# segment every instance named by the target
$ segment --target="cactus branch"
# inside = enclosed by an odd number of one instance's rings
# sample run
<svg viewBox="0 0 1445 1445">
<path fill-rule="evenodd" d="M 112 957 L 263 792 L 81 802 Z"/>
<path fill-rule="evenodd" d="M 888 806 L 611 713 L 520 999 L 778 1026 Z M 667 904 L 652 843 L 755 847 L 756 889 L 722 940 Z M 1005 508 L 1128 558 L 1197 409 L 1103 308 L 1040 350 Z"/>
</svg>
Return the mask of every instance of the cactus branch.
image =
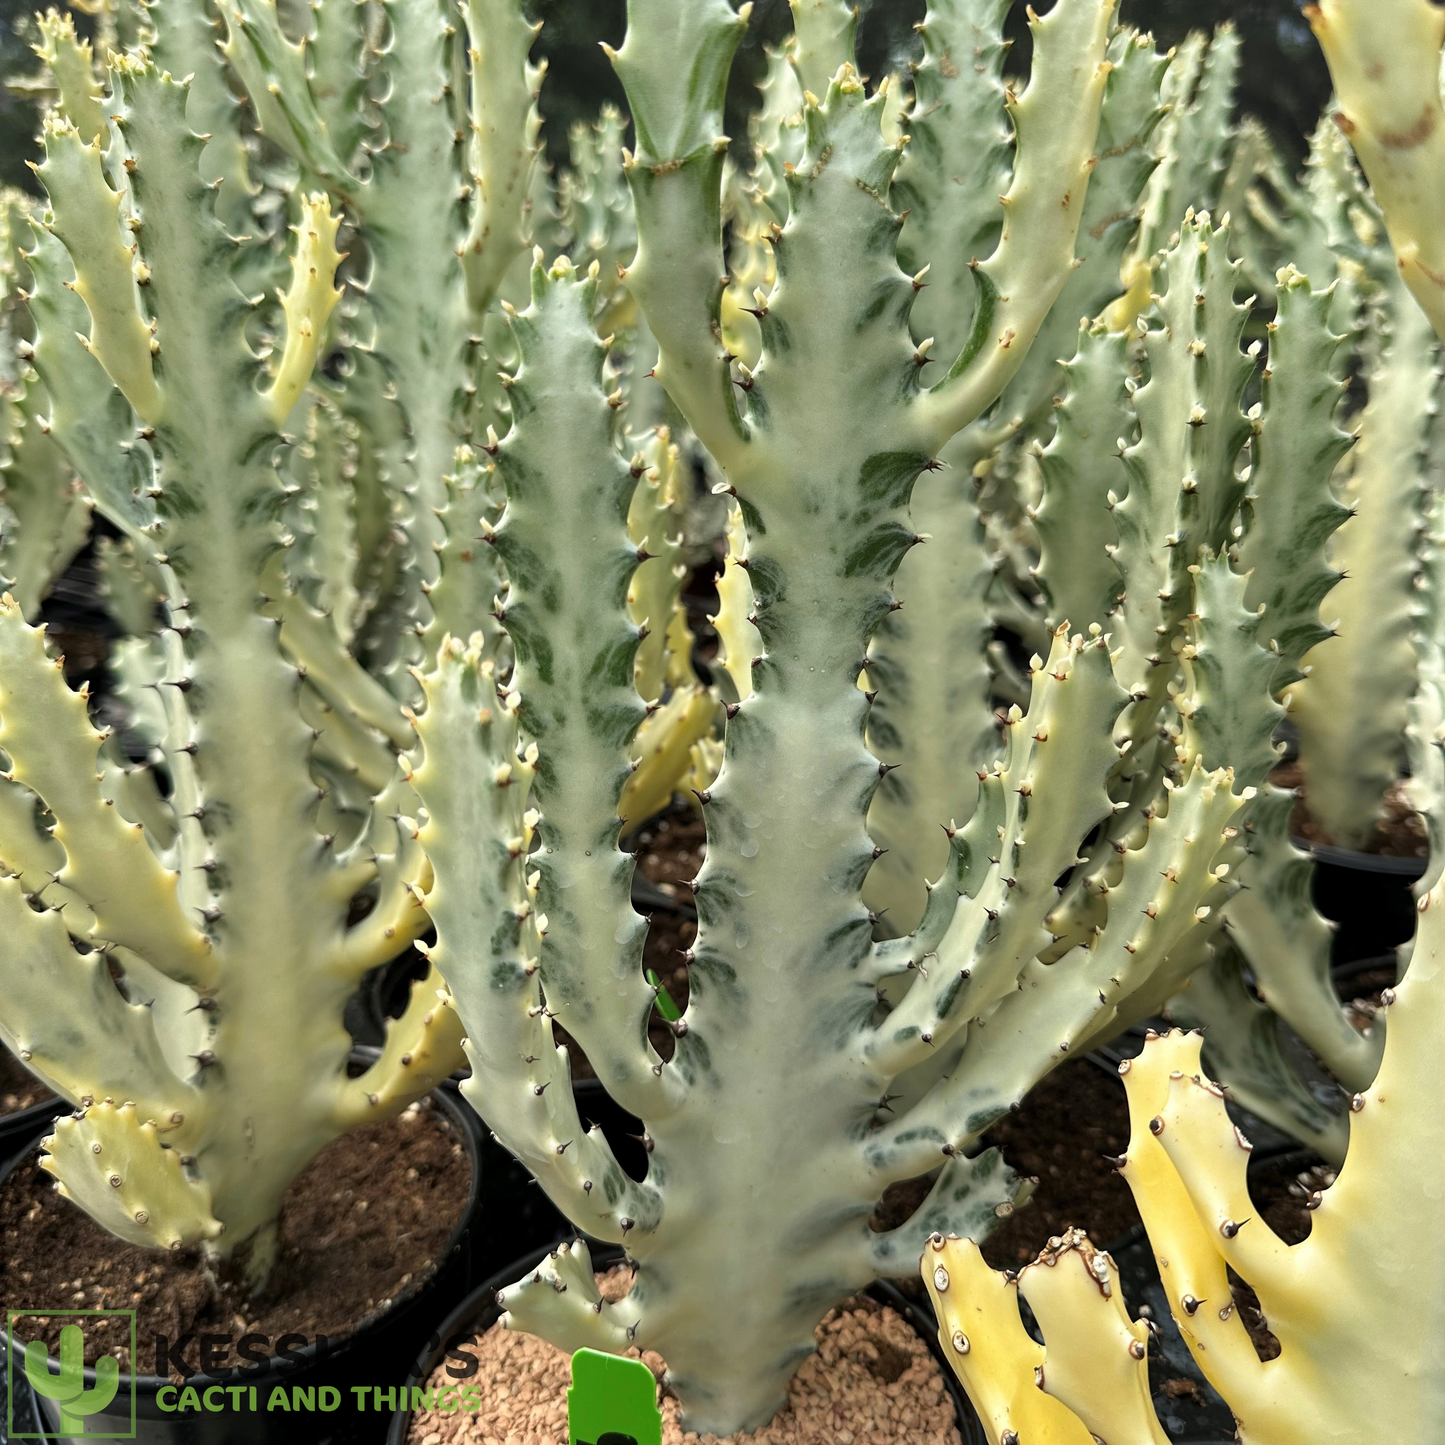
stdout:
<svg viewBox="0 0 1445 1445">
<path fill-rule="evenodd" d="M 1402 278 L 1440 336 L 1445 337 L 1445 232 L 1440 211 L 1441 179 L 1445 174 L 1445 109 L 1441 101 L 1440 58 L 1445 36 L 1445 16 L 1427 0 L 1388 0 L 1382 5 L 1366 5 L 1360 0 L 1323 0 L 1305 10 L 1328 61 L 1339 105 L 1335 120 L 1354 148 L 1384 215 Z"/>
<path fill-rule="evenodd" d="M 143 420 L 153 425 L 160 419 L 163 401 L 152 367 L 153 336 L 139 301 L 134 249 L 122 244 L 120 222 L 122 196 L 110 188 L 104 176 L 99 139 L 85 144 L 75 126 L 59 117 L 48 117 L 44 134 L 47 158 L 38 171 L 50 197 L 53 219 L 48 226 L 66 246 L 76 269 L 74 289 L 88 307 L 92 331 L 82 342 L 103 366 Z"/>
<path fill-rule="evenodd" d="M 214 963 L 206 937 L 183 915 L 178 901 L 176 875 L 163 867 L 151 851 L 141 827 L 126 823 L 112 807 L 104 804 L 96 787 L 96 755 L 104 737 L 89 724 L 83 698 L 66 687 L 57 664 L 45 655 L 41 632 L 25 627 L 17 606 L 9 596 L 0 600 L 0 745 L 11 758 L 12 778 L 34 791 L 57 821 L 53 837 L 67 852 L 58 881 L 78 894 L 95 913 L 95 938 L 138 949 L 177 980 L 201 987 L 215 981 Z"/>
<path fill-rule="evenodd" d="M 1008 192 L 1002 197 L 1003 227 L 996 251 L 977 268 L 981 295 L 970 336 L 948 373 L 920 402 L 921 424 L 933 432 L 935 449 L 991 404 L 1021 364 L 1032 341 L 1072 270 L 1075 241 L 1096 156 L 1094 148 L 1109 69 L 1106 53 L 1116 7 L 1112 0 L 1077 0 L 1029 21 L 1035 48 L 1029 83 L 1023 94 L 1006 102 L 1016 135 L 1014 173 Z"/>
<path fill-rule="evenodd" d="M 290 289 L 279 296 L 286 320 L 286 341 L 276 376 L 266 395 L 277 426 L 283 425 L 309 381 L 327 330 L 329 318 L 342 293 L 333 283 L 336 269 L 343 256 L 336 251 L 335 241 L 340 218 L 332 218 L 329 197 L 314 194 L 303 201 L 301 221 L 295 229 L 297 238 Z"/>
<path fill-rule="evenodd" d="M 655 373 L 707 447 L 725 468 L 745 437 L 720 332 L 720 306 L 726 283 L 721 241 L 720 191 L 726 140 L 722 130 L 722 103 L 731 59 L 746 27 L 750 4 L 735 14 L 725 0 L 629 0 L 627 40 L 611 58 L 628 94 L 637 136 L 636 152 L 625 165 L 638 217 L 639 246 L 624 279 L 646 314 L 661 351 Z"/>
<path fill-rule="evenodd" d="M 475 190 L 462 261 L 472 314 L 480 316 L 497 291 L 508 268 L 531 240 L 526 205 L 538 152 L 536 100 L 546 63 L 533 70 L 526 59 L 541 25 L 528 24 L 516 0 L 468 0 L 464 7 L 471 73 L 471 165 Z"/>
</svg>

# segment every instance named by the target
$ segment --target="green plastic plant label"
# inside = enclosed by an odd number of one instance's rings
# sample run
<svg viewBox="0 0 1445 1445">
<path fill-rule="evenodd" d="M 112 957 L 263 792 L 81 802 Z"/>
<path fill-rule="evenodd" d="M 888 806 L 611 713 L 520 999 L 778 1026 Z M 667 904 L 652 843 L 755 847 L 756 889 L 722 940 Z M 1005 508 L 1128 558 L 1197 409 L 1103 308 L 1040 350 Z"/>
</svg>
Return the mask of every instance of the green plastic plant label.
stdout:
<svg viewBox="0 0 1445 1445">
<path fill-rule="evenodd" d="M 640 1361 L 582 1348 L 572 1355 L 568 1408 L 569 1445 L 661 1445 L 661 1414 L 657 1404 L 657 1386 L 651 1370 Z"/>
</svg>

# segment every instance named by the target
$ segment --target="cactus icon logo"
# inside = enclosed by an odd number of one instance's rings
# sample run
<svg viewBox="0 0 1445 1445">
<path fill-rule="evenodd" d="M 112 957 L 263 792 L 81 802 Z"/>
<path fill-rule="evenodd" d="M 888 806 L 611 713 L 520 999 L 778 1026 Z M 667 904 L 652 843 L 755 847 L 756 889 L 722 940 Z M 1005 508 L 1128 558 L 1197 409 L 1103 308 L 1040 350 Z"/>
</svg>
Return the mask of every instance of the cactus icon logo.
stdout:
<svg viewBox="0 0 1445 1445">
<path fill-rule="evenodd" d="M 96 1361 L 90 1382 L 86 1381 L 84 1320 L 115 1317 L 129 1322 L 131 1359 L 135 1360 L 136 1324 L 134 1311 L 9 1310 L 8 1317 L 7 1377 L 9 1408 L 6 1423 L 7 1439 L 133 1439 L 136 1433 L 135 1376 L 128 1376 L 130 1395 L 128 1429 L 124 1402 L 114 1409 L 121 1387 L 119 1360 L 104 1354 Z M 71 1319 L 61 1328 L 56 1361 L 50 1360 L 45 1342 L 33 1339 L 25 1345 L 20 1357 L 24 1375 L 38 1397 L 51 1403 L 55 1426 L 35 1433 L 14 1430 L 16 1367 L 20 1336 L 25 1333 L 24 1319 L 38 1317 Z M 88 1417 L 107 1412 L 95 1424 L 111 1428 L 87 1429 Z"/>
</svg>

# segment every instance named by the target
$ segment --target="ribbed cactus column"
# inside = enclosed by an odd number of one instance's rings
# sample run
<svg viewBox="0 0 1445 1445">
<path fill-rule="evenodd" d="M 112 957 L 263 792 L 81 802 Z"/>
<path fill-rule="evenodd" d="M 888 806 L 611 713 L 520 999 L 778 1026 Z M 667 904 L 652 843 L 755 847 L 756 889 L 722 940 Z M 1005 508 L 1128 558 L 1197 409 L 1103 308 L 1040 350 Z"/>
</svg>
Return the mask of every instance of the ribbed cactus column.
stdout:
<svg viewBox="0 0 1445 1445">
<path fill-rule="evenodd" d="M 68 1194 L 114 1232 L 138 1244 L 176 1248 L 202 1242 L 217 1262 L 260 1289 L 273 1264 L 280 1199 L 297 1173 L 345 1128 L 398 1111 L 452 1067 L 456 1021 L 426 995 L 393 1027 L 381 1060 L 357 1080 L 348 1078 L 343 1009 L 364 971 L 393 957 L 425 928 L 419 885 L 428 878 L 402 811 L 414 805 L 399 776 L 392 737 L 409 735 L 397 705 L 343 650 L 333 630 L 287 583 L 283 424 L 309 382 L 336 298 L 336 222 L 324 195 L 299 196 L 291 283 L 280 300 L 284 336 L 264 366 L 243 339 L 251 305 L 233 281 L 233 265 L 257 260 L 217 219 L 204 170 L 209 147 L 186 123 L 190 91 L 139 56 L 111 58 L 110 132 L 88 144 L 62 115 L 47 121 L 42 177 L 52 204 L 35 258 L 36 365 L 54 382 L 53 430 L 105 513 L 128 533 L 135 560 L 164 591 L 165 628 L 128 648 L 128 677 L 146 680 L 136 720 L 170 781 L 164 796 L 148 770 L 125 771 L 10 600 L 0 603 L 0 735 L 10 766 L 0 824 L 7 948 L 0 1030 L 28 1065 L 79 1107 L 56 1126 L 45 1162 Z M 75 281 L 63 291 L 67 252 Z"/>
<path fill-rule="evenodd" d="M 481 320 L 529 237 L 528 188 L 537 152 L 536 95 L 542 72 L 526 63 L 536 32 L 514 0 L 470 0 L 459 8 L 426 0 L 382 4 L 378 16 L 336 0 L 318 7 L 316 36 L 300 47 L 285 37 L 273 0 L 226 0 L 227 57 L 251 100 L 260 130 L 330 192 L 356 225 L 368 262 L 363 300 L 341 334 L 351 345 L 354 370 L 337 403 L 370 434 L 382 480 L 398 506 L 409 544 L 379 610 L 386 625 L 365 640 L 369 664 L 401 696 L 414 687 L 406 666 L 433 652 L 444 634 L 481 627 L 499 584 L 488 554 L 474 545 L 483 515 L 493 509 L 474 464 L 486 427 L 475 413 Z M 370 28 L 378 18 L 386 31 L 383 43 Z"/>
<path fill-rule="evenodd" d="M 869 99 L 849 64 L 804 102 L 805 148 L 787 177 L 788 217 L 768 233 L 777 282 L 757 300 L 757 365 L 736 365 L 721 343 L 720 118 L 723 83 L 743 21 L 720 0 L 677 6 L 634 0 L 628 42 L 615 60 L 631 97 L 639 147 L 628 166 L 639 215 L 639 256 L 626 275 L 659 343 L 658 375 L 723 468 L 735 503 L 721 627 L 732 685 L 723 773 L 703 797 L 710 847 L 699 878 L 689 1006 L 666 1064 L 646 1044 L 651 995 L 643 983 L 613 814 L 641 701 L 629 685 L 640 631 L 626 613 L 628 469 L 609 439 L 589 291 L 560 264 L 534 273 L 532 306 L 513 322 L 522 365 L 511 382 L 513 426 L 494 454 L 509 504 L 493 535 L 512 583 L 501 618 L 516 647 L 517 670 L 505 690 L 476 648 L 449 647 L 428 689 L 415 782 L 429 811 L 422 838 L 436 869 L 437 958 L 470 1036 L 475 1106 L 583 1229 L 624 1243 L 639 1269 L 627 1300 L 603 1305 L 579 1244 L 503 1295 L 507 1322 L 571 1347 L 660 1349 L 693 1428 L 732 1432 L 770 1419 L 824 1309 L 879 1272 L 906 1270 L 933 1228 L 980 1235 L 1009 1201 L 1009 1184 L 993 1156 L 967 1157 L 982 1130 L 1152 974 L 1204 913 L 1220 882 L 1209 868 L 1241 803 L 1228 772 L 1191 764 L 1169 803 L 1124 850 L 1121 903 L 1072 967 L 1042 968 L 1056 879 L 1111 804 L 1104 783 L 1119 757 L 1109 729 L 1124 702 L 1101 631 L 1060 628 L 1037 666 L 1034 705 L 1011 716 L 1008 747 L 968 828 L 957 831 L 919 931 L 880 948 L 860 890 L 876 851 L 864 817 L 883 770 L 863 742 L 870 701 L 856 684 L 899 562 L 919 540 L 907 514 L 911 486 L 945 442 L 1005 386 L 1067 275 L 1105 82 L 1110 4 L 1070 0 L 1038 23 L 1031 86 L 1006 102 L 1019 137 L 998 250 L 980 269 L 979 320 L 938 384 L 926 391 L 908 318 L 922 286 L 893 259 L 902 217 L 888 198 L 901 147 L 880 134 L 886 95 Z M 568 1027 L 615 1096 L 643 1118 L 650 1166 L 635 1185 L 576 1119 L 565 1056 L 549 1047 L 552 1018 Z M 905 1226 L 875 1235 L 866 1221 L 886 1185 L 942 1168 L 929 1199 Z M 936 1059 L 957 1067 L 896 1121 L 882 1112 L 892 1080 Z M 847 35 L 814 6 L 803 39 Z M 902 1005 L 888 1014 L 878 985 L 912 978 Z"/>
<path fill-rule="evenodd" d="M 738 25 L 720 4 L 686 8 L 706 83 L 679 94 L 680 68 L 659 41 L 660 8 L 633 4 L 628 42 L 617 59 L 638 125 L 639 147 L 630 172 L 639 215 L 639 256 L 628 277 L 660 342 L 659 376 L 718 458 L 743 507 L 758 648 L 750 693 L 729 718 L 726 765 L 706 807 L 710 852 L 698 882 L 699 932 L 691 965 L 694 990 L 676 1063 L 718 1121 L 705 1171 L 669 1167 L 696 1128 L 683 1113 L 650 1129 L 672 1193 L 658 1246 L 650 1302 L 668 1339 L 669 1365 L 699 1424 L 765 1420 L 810 1338 L 817 1304 L 860 1266 L 858 1231 L 876 1192 L 843 1140 L 868 1125 L 887 1077 L 860 1064 L 844 1040 L 865 1035 L 875 1009 L 870 917 L 857 893 L 875 850 L 862 821 L 882 769 L 862 744 L 868 703 L 855 684 L 870 636 L 891 605 L 887 582 L 917 537 L 905 510 L 914 480 L 970 409 L 969 386 L 999 387 L 1013 366 L 1007 347 L 1038 324 L 1052 296 L 1029 295 L 1015 333 L 1004 316 L 932 396 L 918 390 L 924 356 L 903 325 L 920 290 L 892 258 L 901 219 L 885 200 L 899 154 L 880 137 L 881 97 L 869 103 L 847 65 L 830 78 L 825 100 L 805 97 L 806 151 L 788 178 L 788 220 L 772 234 L 777 283 L 760 316 L 761 362 L 734 375 L 702 323 L 716 304 L 716 222 L 711 217 L 722 63 Z M 1040 39 L 1030 117 L 1081 127 L 1061 149 L 1058 174 L 1088 151 L 1099 99 L 1106 9 L 1081 6 L 1055 18 L 1066 34 Z M 799 73 L 848 31 L 813 6 L 799 28 Z M 711 1280 L 712 1309 L 736 1321 L 727 1331 L 687 1309 L 674 1290 L 697 1277 Z M 695 1228 L 679 1238 L 673 1231 L 708 1212 L 715 1219 L 769 1218 L 767 1233 Z M 1061 65 L 1058 113 L 1037 115 L 1049 54 Z M 760 1279 L 772 1279 L 769 1328 L 755 1327 Z M 946 1185 L 935 1207 L 968 1212 L 965 1201 L 945 1202 L 963 1181 Z M 1014 246 L 1042 239 L 1020 215 Z M 1029 284 L 1015 271 L 1011 300 L 1023 303 Z M 1021 110 L 1021 154 L 1036 163 Z M 1074 214 L 1054 234 L 1071 249 Z M 1054 286 L 1045 243 L 1040 282 Z M 795 1016 L 805 998 L 810 1025 L 800 1030 Z M 762 1247 L 743 1278 L 743 1255 Z M 684 245 L 698 258 L 678 266 Z"/>
<path fill-rule="evenodd" d="M 1009 711 L 997 762 L 972 777 L 979 801 L 964 826 L 943 826 L 944 855 L 915 930 L 880 943 L 862 889 L 878 848 L 864 825 L 887 766 L 867 748 L 875 643 L 901 562 L 919 546 L 910 494 L 944 446 L 1006 389 L 1068 277 L 1113 46 L 1147 98 L 1156 75 L 1098 0 L 1065 0 L 1035 25 L 1033 73 L 1021 94 L 976 81 L 1014 124 L 1015 145 L 993 253 L 977 265 L 974 319 L 930 388 L 912 314 L 928 278 L 899 268 L 895 172 L 907 139 L 888 139 L 886 90 L 870 97 L 845 57 L 822 92 L 801 89 L 799 125 L 759 121 L 779 141 L 762 182 L 730 193 L 753 305 L 722 272 L 722 89 L 744 18 L 720 0 L 633 0 L 627 44 L 614 59 L 630 96 L 638 148 L 626 163 L 638 214 L 638 255 L 624 276 L 658 342 L 657 376 L 718 462 L 731 509 L 718 624 L 730 697 L 722 773 L 700 796 L 708 829 L 688 1006 L 667 1062 L 646 1041 L 650 1007 L 614 816 L 643 702 L 633 685 L 641 627 L 628 605 L 629 517 L 649 504 L 612 438 L 589 284 L 538 260 L 530 308 L 516 316 L 511 428 L 491 449 L 508 505 L 488 536 L 504 560 L 511 587 L 498 610 L 517 660 L 506 682 L 478 639 L 445 646 L 417 731 L 437 959 L 469 1034 L 474 1105 L 582 1230 L 624 1244 L 637 1270 L 627 1299 L 604 1304 L 579 1242 L 503 1293 L 504 1322 L 562 1345 L 660 1350 L 691 1427 L 729 1433 L 770 1419 L 824 1309 L 875 1274 L 908 1271 L 933 1230 L 980 1236 L 1010 1201 L 1010 1182 L 978 1136 L 1072 1050 L 1163 1002 L 1200 963 L 1241 856 L 1239 816 L 1271 763 L 1276 664 L 1226 547 L 1247 493 L 1235 463 L 1252 429 L 1238 402 L 1250 370 L 1223 235 L 1191 218 L 1171 254 L 1162 320 L 1149 323 L 1150 386 L 1131 388 L 1125 337 L 1085 327 L 1046 470 L 1047 596 L 1087 615 L 1042 634 L 1027 708 Z M 642 1118 L 650 1167 L 640 1184 L 625 1177 L 598 1134 L 581 1131 L 554 1019 L 584 1048 L 608 1090 Z M 799 3 L 795 61 L 803 75 L 850 42 L 845 6 Z M 937 1173 L 930 1195 L 908 1222 L 878 1235 L 867 1220 L 888 1184 Z M 1131 599 L 1118 651 L 1103 629 L 1121 591 Z M 1289 378 L 1335 393 L 1327 365 Z"/>
<path fill-rule="evenodd" d="M 1307 658 L 1309 675 L 1294 686 L 1291 711 L 1300 729 L 1300 754 L 1311 813 L 1335 844 L 1355 849 L 1367 846 L 1381 817 L 1387 789 L 1399 779 L 1404 759 L 1403 729 L 1417 662 L 1411 639 L 1426 446 L 1439 394 L 1436 340 L 1429 321 L 1398 276 L 1391 276 L 1365 317 L 1369 331 L 1362 368 L 1369 399 L 1355 424 L 1359 443 L 1339 471 L 1340 500 L 1352 510 L 1351 521 L 1334 537 L 1329 559 L 1341 579 L 1322 601 L 1321 614 L 1335 633 Z"/>
</svg>

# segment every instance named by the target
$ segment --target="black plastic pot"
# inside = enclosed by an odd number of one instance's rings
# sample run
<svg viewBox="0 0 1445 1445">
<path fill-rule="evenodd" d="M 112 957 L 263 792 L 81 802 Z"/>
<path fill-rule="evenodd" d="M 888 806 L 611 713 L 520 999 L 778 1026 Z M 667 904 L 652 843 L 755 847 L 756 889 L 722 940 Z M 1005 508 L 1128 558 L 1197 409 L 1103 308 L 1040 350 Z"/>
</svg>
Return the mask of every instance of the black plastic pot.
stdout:
<svg viewBox="0 0 1445 1445">
<path fill-rule="evenodd" d="M 245 1366 L 221 1379 L 203 1375 L 189 1381 L 201 1395 L 214 1385 L 257 1385 L 258 1412 L 249 1411 L 249 1395 L 238 1397 L 244 1409 L 232 1410 L 226 1393 L 212 1396 L 224 1408 L 213 1413 L 162 1409 L 157 1396 L 173 1382 L 150 1374 L 135 1378 L 135 1440 L 142 1445 L 377 1445 L 384 1439 L 390 1411 L 375 1409 L 369 1392 L 361 1409 L 351 1387 L 395 1380 L 475 1282 L 484 1186 L 491 1158 L 468 1119 L 466 1107 L 445 1088 L 429 1096 L 467 1150 L 473 1179 L 468 1204 L 435 1268 L 382 1314 L 362 1323 L 354 1332 L 319 1349 L 313 1344 L 295 1352 L 294 1360 L 268 1359 L 264 1365 Z M 270 1412 L 265 1408 L 275 1386 L 336 1389 L 339 1403 L 333 1411 Z M 128 1431 L 131 1423 L 129 1393 L 124 1379 L 111 1409 L 90 1416 L 91 1430 Z M 24 1387 L 49 1430 L 55 1429 L 53 1407 Z M 19 1161 L 13 1159 L 0 1174 L 0 1186 Z M 14 1298 L 6 1302 L 11 1308 L 31 1307 Z M 94 1384 L 94 1370 L 84 1371 L 86 1386 Z M 17 1396 L 25 1376 L 16 1368 Z M 172 1389 L 165 1398 L 173 1406 L 177 1397 Z"/>
<path fill-rule="evenodd" d="M 518 1259 L 483 1284 L 444 1323 L 435 1342 L 421 1354 L 406 1381 L 405 1401 L 396 1411 L 386 1438 L 387 1445 L 405 1445 L 413 1414 L 410 1404 L 412 1386 L 422 1388 L 453 1346 L 483 1333 L 495 1323 L 502 1312 L 496 1301 L 497 1291 L 521 1278 L 548 1256 L 545 1248 Z M 898 1311 L 921 1336 L 940 1364 L 946 1388 L 953 1403 L 963 1445 L 987 1445 L 987 1437 L 938 1344 L 936 1320 L 926 1303 L 914 1302 L 889 1283 L 880 1281 L 871 1287 L 867 1293 Z M 592 1245 L 594 1266 L 604 1270 L 623 1260 L 622 1252 L 614 1247 Z"/>
<path fill-rule="evenodd" d="M 7 1165 L 27 1152 L 38 1137 L 59 1114 L 69 1107 L 61 1098 L 52 1097 L 10 1114 L 0 1115 L 0 1167 Z"/>
<path fill-rule="evenodd" d="M 1355 996 L 1362 991 L 1357 983 L 1367 975 L 1384 975 L 1390 983 L 1398 982 L 1398 957 L 1393 951 L 1383 955 L 1360 958 L 1332 966 L 1332 976 L 1338 990 L 1342 991 L 1342 997 Z"/>
<path fill-rule="evenodd" d="M 1338 966 L 1385 954 L 1414 935 L 1415 903 L 1411 885 L 1425 873 L 1426 859 L 1388 857 L 1294 839 L 1296 845 L 1316 860 L 1311 894 L 1317 910 L 1338 925 L 1331 949 L 1331 964 Z"/>
</svg>

